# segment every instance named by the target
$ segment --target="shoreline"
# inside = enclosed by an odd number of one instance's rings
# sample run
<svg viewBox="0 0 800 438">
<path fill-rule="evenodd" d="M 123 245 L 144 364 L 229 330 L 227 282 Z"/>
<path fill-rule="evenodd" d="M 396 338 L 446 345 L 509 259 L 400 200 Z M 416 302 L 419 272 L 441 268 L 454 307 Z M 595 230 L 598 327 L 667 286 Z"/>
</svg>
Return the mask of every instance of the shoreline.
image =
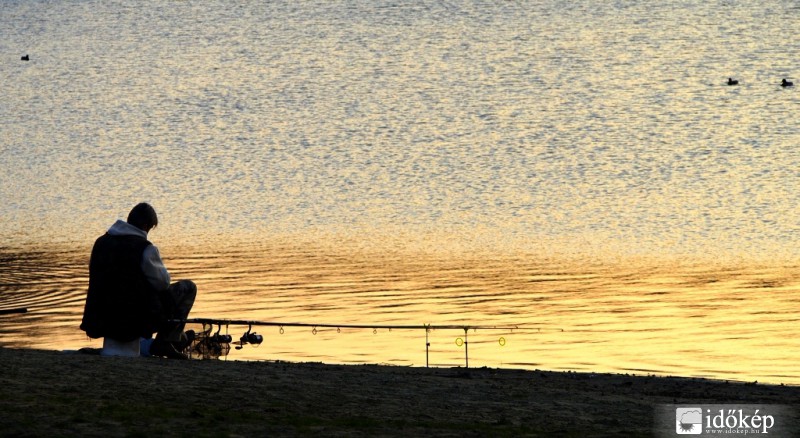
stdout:
<svg viewBox="0 0 800 438">
<path fill-rule="evenodd" d="M 649 376 L 489 368 L 429 368 L 382 365 L 336 365 L 317 363 L 199 360 L 184 361 L 150 358 L 115 358 L 52 351 L 0 348 L 0 429 L 12 436 L 116 436 L 165 434 L 172 436 L 287 436 L 304 435 L 353 436 L 653 436 L 664 427 L 656 424 L 656 411 L 668 405 L 737 404 L 780 405 L 788 408 L 780 421 L 799 425 L 800 387 L 724 381 L 701 378 Z"/>
</svg>

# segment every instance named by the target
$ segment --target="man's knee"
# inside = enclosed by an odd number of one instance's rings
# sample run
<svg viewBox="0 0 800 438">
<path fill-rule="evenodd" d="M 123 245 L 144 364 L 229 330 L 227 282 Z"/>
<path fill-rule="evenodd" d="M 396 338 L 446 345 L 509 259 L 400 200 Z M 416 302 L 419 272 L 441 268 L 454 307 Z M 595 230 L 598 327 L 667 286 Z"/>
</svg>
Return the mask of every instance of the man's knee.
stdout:
<svg viewBox="0 0 800 438">
<path fill-rule="evenodd" d="M 178 308 L 185 311 L 191 308 L 195 300 L 197 292 L 197 288 L 194 282 L 190 280 L 180 280 L 170 285 L 170 293 L 173 297 Z"/>
<path fill-rule="evenodd" d="M 176 284 L 180 289 L 182 294 L 185 295 L 195 297 L 197 292 L 197 286 L 193 281 L 189 280 L 179 280 Z"/>
<path fill-rule="evenodd" d="M 179 280 L 179 281 L 172 283 L 169 288 L 171 293 L 174 295 L 189 295 L 193 296 L 196 295 L 197 288 L 194 282 L 190 280 Z"/>
</svg>

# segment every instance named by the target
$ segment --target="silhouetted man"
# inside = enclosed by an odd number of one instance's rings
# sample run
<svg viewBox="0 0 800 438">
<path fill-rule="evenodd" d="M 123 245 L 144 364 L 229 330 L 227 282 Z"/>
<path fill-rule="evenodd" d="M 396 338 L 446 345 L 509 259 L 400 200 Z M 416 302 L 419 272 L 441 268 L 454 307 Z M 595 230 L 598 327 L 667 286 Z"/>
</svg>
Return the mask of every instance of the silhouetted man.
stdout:
<svg viewBox="0 0 800 438">
<path fill-rule="evenodd" d="M 126 221 L 117 220 L 106 233 L 97 239 L 92 250 L 89 269 L 90 277 L 81 329 L 91 338 L 105 338 L 121 343 L 130 343 L 141 338 L 149 339 L 157 331 L 157 336 L 148 349 L 151 355 L 174 358 L 187 358 L 181 351 L 188 344 L 183 329 L 186 324 L 169 321 L 186 319 L 193 305 L 196 294 L 196 286 L 191 280 L 182 280 L 170 285 L 170 276 L 156 247 L 147 239 L 149 231 L 158 225 L 158 219 L 154 208 L 146 203 L 139 203 L 130 212 Z"/>
</svg>

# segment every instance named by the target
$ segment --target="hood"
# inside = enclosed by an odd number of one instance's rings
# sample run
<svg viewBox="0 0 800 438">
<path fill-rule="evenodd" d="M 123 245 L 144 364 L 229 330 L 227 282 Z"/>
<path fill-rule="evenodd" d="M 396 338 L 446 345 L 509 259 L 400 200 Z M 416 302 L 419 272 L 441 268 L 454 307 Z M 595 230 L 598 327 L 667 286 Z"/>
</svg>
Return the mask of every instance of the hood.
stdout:
<svg viewBox="0 0 800 438">
<path fill-rule="evenodd" d="M 145 231 L 122 220 L 117 220 L 108 230 L 109 235 L 132 235 L 147 238 L 147 234 Z"/>
</svg>

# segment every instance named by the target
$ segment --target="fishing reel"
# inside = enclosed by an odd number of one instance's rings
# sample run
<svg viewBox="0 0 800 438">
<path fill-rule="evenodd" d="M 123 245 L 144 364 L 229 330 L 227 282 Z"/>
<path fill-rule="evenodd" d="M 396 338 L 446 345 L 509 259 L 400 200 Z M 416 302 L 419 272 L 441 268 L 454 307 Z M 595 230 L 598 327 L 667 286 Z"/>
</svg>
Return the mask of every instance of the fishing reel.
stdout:
<svg viewBox="0 0 800 438">
<path fill-rule="evenodd" d="M 208 338 L 210 342 L 211 342 L 223 344 L 227 344 L 232 342 L 232 336 L 227 334 L 219 334 L 219 332 L 218 332 Z"/>
<path fill-rule="evenodd" d="M 214 359 L 228 355 L 230 348 L 230 344 L 233 340 L 231 335 L 220 333 L 223 326 L 219 325 L 218 330 L 212 335 L 213 325 L 209 324 L 208 326 L 204 325 L 204 330 L 196 335 L 189 348 L 189 354 L 195 357 L 195 355 L 204 359 Z"/>
<path fill-rule="evenodd" d="M 250 344 L 256 346 L 260 345 L 263 341 L 263 336 L 252 331 L 252 325 L 250 325 L 245 333 L 241 336 L 239 341 L 239 345 L 235 347 L 237 350 L 241 350 L 245 344 Z"/>
</svg>

